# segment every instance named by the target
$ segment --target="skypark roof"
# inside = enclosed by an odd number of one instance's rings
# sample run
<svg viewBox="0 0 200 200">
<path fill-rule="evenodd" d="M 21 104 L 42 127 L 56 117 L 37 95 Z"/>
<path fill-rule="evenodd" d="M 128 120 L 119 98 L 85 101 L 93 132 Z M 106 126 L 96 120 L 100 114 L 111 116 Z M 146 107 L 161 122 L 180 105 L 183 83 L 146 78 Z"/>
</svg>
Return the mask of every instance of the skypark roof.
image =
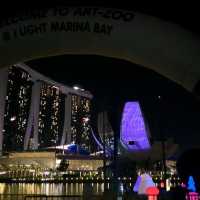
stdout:
<svg viewBox="0 0 200 200">
<path fill-rule="evenodd" d="M 27 65 L 23 63 L 17 63 L 19 64 L 15 64 L 14 66 L 22 69 L 29 73 L 34 81 L 41 80 L 39 81 L 43 81 L 55 87 L 59 88 L 63 94 L 67 94 L 70 93 L 72 94 L 81 96 L 86 97 L 92 99 L 93 97 L 93 95 L 88 91 L 77 90 L 76 88 L 69 87 L 65 85 L 55 81 L 48 77 L 43 75 L 40 73 L 34 70 Z"/>
</svg>

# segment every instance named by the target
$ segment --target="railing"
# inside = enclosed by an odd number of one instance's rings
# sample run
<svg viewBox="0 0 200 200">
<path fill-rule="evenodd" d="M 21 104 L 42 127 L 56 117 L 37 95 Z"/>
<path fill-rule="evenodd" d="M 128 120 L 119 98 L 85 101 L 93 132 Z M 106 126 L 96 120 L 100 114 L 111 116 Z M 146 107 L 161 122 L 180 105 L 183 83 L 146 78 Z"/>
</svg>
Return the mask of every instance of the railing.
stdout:
<svg viewBox="0 0 200 200">
<path fill-rule="evenodd" d="M 91 194 L 85 195 L 44 195 L 35 195 L 17 194 L 0 194 L 0 200 L 107 200 L 105 199 L 112 200 L 114 199 L 119 200 L 124 200 L 128 199 L 133 200 L 158 200 L 156 199 L 161 200 L 163 199 L 162 197 L 150 196 L 149 197 L 145 196 L 141 197 L 133 195 L 132 197 L 132 195 L 128 197 L 124 196 L 118 196 L 114 198 L 112 196 L 106 195 L 107 196 L 101 195 L 89 195 Z M 186 198 L 186 200 L 200 200 L 200 196 L 198 195 L 187 195 Z M 172 198 L 168 197 L 163 198 L 166 200 L 172 200 L 170 199 Z"/>
<path fill-rule="evenodd" d="M 103 198 L 103 195 L 87 195 L 81 196 L 83 195 L 35 195 L 17 194 L 0 194 L 0 200 L 102 200 L 106 198 Z M 111 200 L 110 198 L 109 200 Z"/>
<path fill-rule="evenodd" d="M 25 196 L 24 200 L 66 200 L 64 199 L 69 200 L 82 200 L 83 198 L 83 196 L 77 195 L 55 195 L 51 196 L 47 195 L 49 196 L 45 195 L 28 195 L 26 196 Z M 91 199 L 93 199 L 92 197 Z"/>
<path fill-rule="evenodd" d="M 0 200 L 24 200 L 25 199 L 25 195 L 23 194 L 0 194 Z"/>
</svg>

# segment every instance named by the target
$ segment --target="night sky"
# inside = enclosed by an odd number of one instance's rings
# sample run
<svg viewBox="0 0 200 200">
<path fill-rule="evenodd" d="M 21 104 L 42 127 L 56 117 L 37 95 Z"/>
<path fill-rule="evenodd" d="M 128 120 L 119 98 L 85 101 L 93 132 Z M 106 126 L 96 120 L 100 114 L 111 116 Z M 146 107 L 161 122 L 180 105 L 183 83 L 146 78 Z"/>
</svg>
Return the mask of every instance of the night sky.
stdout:
<svg viewBox="0 0 200 200">
<path fill-rule="evenodd" d="M 77 84 L 88 90 L 94 95 L 93 104 L 94 111 L 93 116 L 101 109 L 104 103 L 106 108 L 111 113 L 111 117 L 115 122 L 114 127 L 120 128 L 116 118 L 116 114 L 121 118 L 121 109 L 126 101 L 135 100 L 140 101 L 153 138 L 159 138 L 160 130 L 165 134 L 166 138 L 173 137 L 182 147 L 186 148 L 193 144 L 199 144 L 200 134 L 199 118 L 200 114 L 200 102 L 194 95 L 188 92 L 180 86 L 158 74 L 146 68 L 121 60 L 98 56 L 90 55 L 65 55 L 61 56 L 45 58 L 28 62 L 27 64 L 41 73 L 50 77 L 55 80 L 70 86 Z M 159 100 L 158 96 L 162 97 Z"/>
</svg>

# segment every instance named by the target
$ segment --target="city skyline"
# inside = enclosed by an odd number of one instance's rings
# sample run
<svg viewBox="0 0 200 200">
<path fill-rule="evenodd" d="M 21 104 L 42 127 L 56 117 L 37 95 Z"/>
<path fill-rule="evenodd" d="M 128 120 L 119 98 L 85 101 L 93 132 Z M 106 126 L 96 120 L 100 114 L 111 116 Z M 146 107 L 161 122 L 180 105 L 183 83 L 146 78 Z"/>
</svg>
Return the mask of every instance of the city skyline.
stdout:
<svg viewBox="0 0 200 200">
<path fill-rule="evenodd" d="M 178 84 L 162 76 L 157 73 L 142 66 L 125 61 L 120 59 L 116 59 L 102 56 L 92 55 L 62 55 L 38 59 L 27 62 L 31 67 L 63 83 L 70 85 L 79 84 L 91 91 L 94 96 L 93 100 L 94 104 L 93 117 L 100 111 L 102 111 L 102 106 L 104 105 L 108 111 L 109 117 L 111 119 L 116 119 L 111 124 L 115 132 L 119 129 L 119 125 L 124 102 L 135 100 L 139 101 L 143 110 L 149 125 L 149 128 L 152 133 L 152 137 L 159 139 L 160 130 L 159 123 L 166 137 L 173 137 L 176 142 L 181 144 L 182 149 L 189 148 L 193 145 L 198 145 L 199 135 L 200 130 L 198 124 L 198 117 L 200 112 L 199 101 L 193 94 L 187 91 Z M 188 144 L 188 133 L 191 137 Z M 53 66 L 57 66 L 57 70 L 56 73 Z M 161 120 L 160 115 L 162 118 L 162 124 L 157 120 Z M 70 70 L 68 66 L 72 66 Z"/>
</svg>

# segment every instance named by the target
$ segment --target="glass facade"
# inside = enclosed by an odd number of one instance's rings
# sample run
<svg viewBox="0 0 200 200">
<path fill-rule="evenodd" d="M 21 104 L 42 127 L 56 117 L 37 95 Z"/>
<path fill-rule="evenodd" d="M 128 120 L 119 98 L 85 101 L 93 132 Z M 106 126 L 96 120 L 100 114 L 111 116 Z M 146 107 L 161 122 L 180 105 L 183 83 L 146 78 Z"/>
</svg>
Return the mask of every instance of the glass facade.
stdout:
<svg viewBox="0 0 200 200">
<path fill-rule="evenodd" d="M 71 127 L 71 141 L 76 144 L 80 146 L 87 151 L 90 152 L 92 151 L 92 146 L 93 146 L 92 142 L 91 131 L 90 116 L 91 110 L 91 100 L 87 98 L 75 95 L 72 95 L 72 116 Z"/>
<path fill-rule="evenodd" d="M 43 82 L 41 87 L 40 98 L 40 105 L 38 131 L 38 137 L 39 145 L 38 143 L 39 148 L 55 146 L 60 144 L 60 142 L 62 135 L 63 122 L 64 112 L 63 108 L 64 106 L 64 96 L 57 87 L 47 84 Z"/>
<path fill-rule="evenodd" d="M 19 151 L 23 150 L 24 140 L 25 133 L 27 124 L 29 110 L 31 101 L 31 97 L 32 85 L 31 77 L 28 73 L 21 69 L 14 67 L 10 67 L 9 72 L 8 79 L 7 92 L 6 101 L 4 126 L 3 145 L 3 149 L 6 151 L 18 150 Z"/>
</svg>

